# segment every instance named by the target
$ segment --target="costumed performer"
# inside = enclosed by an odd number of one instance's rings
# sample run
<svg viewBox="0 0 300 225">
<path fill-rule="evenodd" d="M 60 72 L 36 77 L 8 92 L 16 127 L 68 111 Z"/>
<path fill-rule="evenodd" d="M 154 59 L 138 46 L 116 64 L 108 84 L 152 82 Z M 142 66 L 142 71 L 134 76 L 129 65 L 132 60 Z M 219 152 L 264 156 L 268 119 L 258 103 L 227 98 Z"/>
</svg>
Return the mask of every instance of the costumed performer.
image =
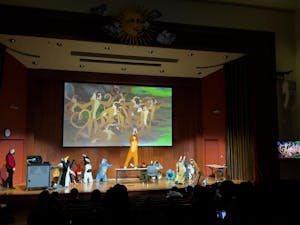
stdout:
<svg viewBox="0 0 300 225">
<path fill-rule="evenodd" d="M 108 163 L 107 159 L 103 158 L 99 166 L 98 172 L 96 176 L 96 182 L 98 183 L 102 180 L 104 182 L 108 181 L 107 180 L 107 175 L 106 173 L 108 169 L 112 167 L 112 165 Z"/>
<path fill-rule="evenodd" d="M 76 179 L 76 174 L 72 168 L 75 162 L 74 158 L 71 163 L 69 165 L 70 181 L 70 183 L 72 183 L 77 184 Z"/>
<path fill-rule="evenodd" d="M 175 178 L 175 173 L 172 169 L 168 169 L 166 172 L 166 180 L 174 180 Z"/>
<path fill-rule="evenodd" d="M 157 174 L 157 178 L 160 179 L 162 178 L 162 174 L 161 169 L 162 171 L 163 167 L 158 160 L 155 160 L 153 164 L 153 166 L 155 166 Z"/>
<path fill-rule="evenodd" d="M 183 184 L 185 183 L 186 175 L 185 158 L 185 156 L 180 156 L 180 157 L 177 163 L 176 164 L 176 171 L 175 184 Z"/>
<path fill-rule="evenodd" d="M 59 184 L 61 173 L 62 168 L 62 164 L 61 161 L 58 165 L 57 163 L 57 166 L 52 166 L 52 176 L 51 187 L 55 187 Z"/>
<path fill-rule="evenodd" d="M 193 186 L 197 184 L 198 184 L 199 181 L 201 176 L 201 171 L 198 165 L 195 160 L 191 158 L 189 161 L 188 167 L 189 173 L 189 179 L 191 183 L 192 186 L 193 184 Z"/>
<path fill-rule="evenodd" d="M 74 172 L 75 172 L 76 182 L 78 182 L 82 183 L 82 171 L 81 166 L 78 162 L 78 164 L 76 164 L 76 168 Z"/>
<path fill-rule="evenodd" d="M 92 167 L 90 159 L 86 154 L 82 154 L 85 168 L 84 171 L 83 183 L 93 183 L 92 171 Z"/>
<path fill-rule="evenodd" d="M 124 164 L 124 168 L 127 168 L 129 165 L 133 167 L 137 167 L 138 165 L 138 143 L 139 139 L 137 129 L 135 128 L 134 127 L 133 131 L 130 136 L 130 147 Z M 133 160 L 133 164 L 129 162 L 132 160 Z"/>
<path fill-rule="evenodd" d="M 65 187 L 69 187 L 71 181 L 70 178 L 69 161 L 69 156 L 64 157 L 66 158 L 62 158 L 60 163 L 61 171 L 60 180 L 58 185 L 55 185 L 55 188 Z"/>
</svg>

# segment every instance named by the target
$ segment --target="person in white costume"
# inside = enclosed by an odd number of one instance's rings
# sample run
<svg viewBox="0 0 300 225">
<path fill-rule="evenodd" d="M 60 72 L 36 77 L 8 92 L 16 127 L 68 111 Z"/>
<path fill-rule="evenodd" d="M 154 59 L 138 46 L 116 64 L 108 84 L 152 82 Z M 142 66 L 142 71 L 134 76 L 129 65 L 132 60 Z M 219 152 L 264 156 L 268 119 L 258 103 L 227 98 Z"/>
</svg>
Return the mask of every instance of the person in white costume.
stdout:
<svg viewBox="0 0 300 225">
<path fill-rule="evenodd" d="M 85 168 L 84 170 L 83 183 L 93 183 L 92 168 L 91 162 L 88 156 L 84 154 L 82 154 Z"/>
</svg>

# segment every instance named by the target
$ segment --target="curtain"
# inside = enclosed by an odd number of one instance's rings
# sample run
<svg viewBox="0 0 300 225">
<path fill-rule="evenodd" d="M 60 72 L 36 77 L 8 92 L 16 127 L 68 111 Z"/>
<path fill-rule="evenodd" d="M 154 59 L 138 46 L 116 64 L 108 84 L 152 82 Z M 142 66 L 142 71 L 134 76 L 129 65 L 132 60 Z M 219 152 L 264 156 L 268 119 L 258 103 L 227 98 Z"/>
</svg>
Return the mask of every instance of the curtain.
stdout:
<svg viewBox="0 0 300 225">
<path fill-rule="evenodd" d="M 226 109 L 226 155 L 227 175 L 229 179 L 240 180 L 253 180 L 254 162 L 253 142 L 252 137 L 250 114 L 251 113 L 250 104 L 250 83 L 249 64 L 246 56 L 228 63 L 224 65 L 225 83 Z"/>
</svg>

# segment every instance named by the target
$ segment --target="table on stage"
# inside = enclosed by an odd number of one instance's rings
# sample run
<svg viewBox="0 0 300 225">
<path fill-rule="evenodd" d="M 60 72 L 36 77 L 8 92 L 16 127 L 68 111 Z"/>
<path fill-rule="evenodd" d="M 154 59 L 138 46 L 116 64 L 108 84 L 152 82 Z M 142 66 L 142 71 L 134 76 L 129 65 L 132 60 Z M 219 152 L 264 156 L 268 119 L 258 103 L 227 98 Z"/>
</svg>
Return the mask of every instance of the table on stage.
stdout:
<svg viewBox="0 0 300 225">
<path fill-rule="evenodd" d="M 122 171 L 126 172 L 129 171 L 127 172 L 136 171 L 145 171 L 146 173 L 147 169 L 146 167 L 136 167 L 134 168 L 117 168 L 115 169 L 116 173 L 116 183 L 118 182 L 119 172 L 123 172 Z"/>
<path fill-rule="evenodd" d="M 218 173 L 219 171 L 222 175 L 222 180 L 225 180 L 225 169 L 228 167 L 224 165 L 212 164 L 206 164 L 206 166 L 210 168 L 213 176 L 215 177 L 215 181 L 219 181 L 220 180 L 218 176 Z"/>
</svg>

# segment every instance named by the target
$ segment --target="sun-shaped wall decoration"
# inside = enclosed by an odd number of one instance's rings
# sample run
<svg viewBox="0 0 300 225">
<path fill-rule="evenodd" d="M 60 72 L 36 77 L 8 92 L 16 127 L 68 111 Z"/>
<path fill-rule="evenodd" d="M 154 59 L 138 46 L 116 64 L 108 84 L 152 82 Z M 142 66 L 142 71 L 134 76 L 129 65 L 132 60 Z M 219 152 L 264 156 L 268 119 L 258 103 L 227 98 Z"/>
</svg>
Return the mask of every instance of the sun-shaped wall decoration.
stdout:
<svg viewBox="0 0 300 225">
<path fill-rule="evenodd" d="M 121 10 L 119 14 L 116 19 L 118 20 L 121 30 L 118 35 L 118 39 L 119 39 L 124 43 L 136 45 L 145 45 L 149 44 L 153 40 L 155 36 L 155 30 L 151 27 L 151 23 L 153 18 L 153 11 L 146 10 L 140 7 L 135 7 L 133 8 L 128 8 Z"/>
</svg>

